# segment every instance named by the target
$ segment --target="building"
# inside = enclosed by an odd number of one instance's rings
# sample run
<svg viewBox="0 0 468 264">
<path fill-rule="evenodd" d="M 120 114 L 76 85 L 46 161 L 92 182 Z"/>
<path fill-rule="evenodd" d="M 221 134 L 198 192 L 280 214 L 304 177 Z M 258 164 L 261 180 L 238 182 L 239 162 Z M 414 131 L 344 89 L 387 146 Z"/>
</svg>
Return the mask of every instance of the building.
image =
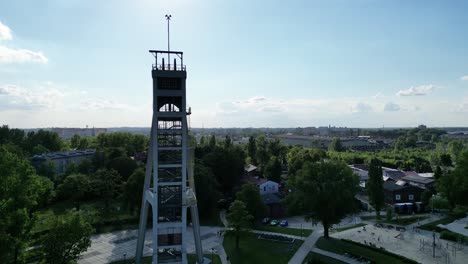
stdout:
<svg viewBox="0 0 468 264">
<path fill-rule="evenodd" d="M 39 155 L 36 155 L 31 158 L 31 162 L 33 166 L 37 169 L 46 164 L 47 160 L 53 162 L 55 170 L 56 175 L 63 175 L 68 167 L 72 164 L 78 164 L 85 160 L 91 160 L 96 152 L 96 149 L 84 149 L 80 150 L 75 150 L 59 152 L 48 153 L 44 153 Z"/>
<path fill-rule="evenodd" d="M 401 178 L 405 176 L 404 172 L 401 171 L 397 169 L 388 168 L 386 167 L 382 167 L 382 172 L 384 179 L 387 178 L 389 178 L 395 181 L 397 181 L 401 179 Z"/>
<path fill-rule="evenodd" d="M 269 181 L 269 180 L 257 185 L 259 186 L 259 190 L 261 195 L 267 194 L 278 193 L 279 191 L 279 184 L 273 181 Z"/>
<path fill-rule="evenodd" d="M 393 206 L 396 212 L 401 213 L 408 213 L 417 212 L 422 210 L 421 205 L 421 195 L 424 189 L 407 183 L 403 181 L 398 181 L 388 180 L 384 182 L 384 190 L 385 202 Z"/>
<path fill-rule="evenodd" d="M 421 188 L 428 189 L 432 189 L 436 186 L 434 186 L 435 182 L 435 179 L 427 177 L 422 177 L 418 175 L 409 175 L 402 177 L 401 180 L 409 183 L 410 184 L 417 186 Z"/>
<path fill-rule="evenodd" d="M 359 183 L 360 187 L 365 188 L 366 186 L 366 184 L 369 178 L 368 173 L 369 169 L 367 165 L 363 164 L 352 164 L 347 166 L 353 170 L 353 173 L 359 176 Z"/>
<path fill-rule="evenodd" d="M 257 172 L 257 167 L 251 164 L 248 164 L 244 166 L 244 177 L 254 177 Z"/>
<path fill-rule="evenodd" d="M 75 135 L 75 134 L 80 136 L 83 137 L 98 136 L 98 135 L 103 133 L 107 133 L 107 128 L 89 128 L 85 127 L 87 128 L 52 128 L 50 129 L 51 131 L 56 133 L 63 139 L 69 139 Z"/>
<path fill-rule="evenodd" d="M 205 263 L 201 242 L 193 175 L 193 150 L 189 150 L 187 137 L 188 131 L 187 117 L 191 112 L 186 105 L 186 79 L 187 75 L 182 52 L 150 50 L 155 58 L 155 63 L 152 68 L 153 90 L 153 114 L 150 138 L 150 146 L 146 166 L 146 172 L 143 193 L 137 244 L 135 259 L 138 264 L 142 262 L 147 221 L 150 207 L 152 218 L 152 263 L 187 263 L 187 210 L 190 206 L 192 224 L 197 258 L 197 263 Z M 170 58 L 174 58 L 174 63 L 170 65 Z M 165 58 L 168 58 L 168 64 L 165 63 Z"/>
</svg>

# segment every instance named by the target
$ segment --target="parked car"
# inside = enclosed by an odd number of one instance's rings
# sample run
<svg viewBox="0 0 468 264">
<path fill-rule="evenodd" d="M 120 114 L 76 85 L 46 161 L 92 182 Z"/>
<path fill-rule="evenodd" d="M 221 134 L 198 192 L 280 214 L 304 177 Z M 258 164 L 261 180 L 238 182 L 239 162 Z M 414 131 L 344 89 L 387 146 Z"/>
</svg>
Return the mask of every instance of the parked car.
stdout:
<svg viewBox="0 0 468 264">
<path fill-rule="evenodd" d="M 288 221 L 287 220 L 283 220 L 280 222 L 280 226 L 283 227 L 289 226 L 288 225 Z"/>
<path fill-rule="evenodd" d="M 267 217 L 262 219 L 262 224 L 266 225 L 270 223 L 271 219 Z"/>
<path fill-rule="evenodd" d="M 271 226 L 275 226 L 279 224 L 279 221 L 277 220 L 272 220 L 270 223 Z"/>
</svg>

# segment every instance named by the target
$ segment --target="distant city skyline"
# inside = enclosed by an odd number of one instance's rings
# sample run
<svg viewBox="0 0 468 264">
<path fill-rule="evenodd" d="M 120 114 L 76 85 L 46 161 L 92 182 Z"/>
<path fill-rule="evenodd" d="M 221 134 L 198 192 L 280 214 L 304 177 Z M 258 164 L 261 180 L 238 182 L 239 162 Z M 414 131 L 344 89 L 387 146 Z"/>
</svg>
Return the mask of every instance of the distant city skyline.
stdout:
<svg viewBox="0 0 468 264">
<path fill-rule="evenodd" d="M 430 127 L 468 126 L 468 37 L 465 33 L 468 22 L 468 3 L 464 1 L 375 1 L 367 0 L 345 1 L 237 1 L 233 2 L 209 1 L 69 1 L 47 0 L 43 1 L 5 1 L 0 3 L 0 123 L 20 128 L 65 127 L 150 127 L 152 109 L 151 58 L 148 49 L 167 49 L 167 26 L 164 15 L 171 14 L 171 49 L 183 51 L 187 70 L 187 97 L 193 113 L 190 121 L 192 127 L 314 127 L 333 125 L 339 127 L 413 127 L 424 124 Z"/>
</svg>

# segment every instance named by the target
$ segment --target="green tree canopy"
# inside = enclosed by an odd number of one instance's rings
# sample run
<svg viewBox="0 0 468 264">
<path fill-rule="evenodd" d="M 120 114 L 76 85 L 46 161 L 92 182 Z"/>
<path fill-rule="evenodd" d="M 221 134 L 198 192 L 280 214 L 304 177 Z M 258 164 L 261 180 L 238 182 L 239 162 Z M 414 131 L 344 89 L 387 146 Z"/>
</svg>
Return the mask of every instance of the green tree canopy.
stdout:
<svg viewBox="0 0 468 264">
<path fill-rule="evenodd" d="M 77 210 L 80 210 L 80 206 L 85 197 L 91 192 L 90 180 L 88 176 L 83 174 L 71 174 L 64 179 L 63 183 L 59 185 L 57 189 L 59 197 L 71 200 L 76 206 Z"/>
<path fill-rule="evenodd" d="M 343 163 L 339 161 L 322 162 L 319 163 L 309 162 L 304 163 L 303 168 L 297 172 L 294 187 L 297 190 L 289 195 L 298 195 L 302 200 L 302 209 L 303 213 L 310 214 L 315 218 L 321 221 L 324 227 L 324 235 L 328 239 L 328 230 L 331 225 L 337 223 L 347 214 L 354 211 L 355 207 L 354 196 L 358 188 L 358 177 L 353 174 L 352 170 Z"/>
<path fill-rule="evenodd" d="M 260 219 L 265 216 L 266 207 L 261 197 L 258 186 L 254 184 L 243 184 L 240 191 L 236 193 L 236 198 L 244 203 L 248 212 L 256 219 Z"/>
<path fill-rule="evenodd" d="M 334 137 L 331 142 L 328 149 L 331 151 L 335 151 L 339 152 L 344 151 L 344 148 L 340 139 L 336 137 Z"/>
<path fill-rule="evenodd" d="M 267 179 L 278 183 L 281 181 L 281 177 L 282 169 L 281 162 L 278 157 L 274 156 L 271 156 L 269 161 L 268 162 L 265 166 L 264 171 L 264 175 Z"/>
<path fill-rule="evenodd" d="M 80 254 L 86 251 L 86 250 L 91 244 L 90 236 L 94 231 L 88 219 L 80 213 L 74 212 L 76 213 L 69 213 L 64 216 L 57 217 L 48 233 L 41 238 L 42 249 L 46 263 L 53 264 L 66 264 L 78 260 Z"/>
<path fill-rule="evenodd" d="M 33 212 L 38 209 L 39 204 L 44 202 L 40 197 L 51 197 L 46 193 L 50 192 L 50 183 L 36 175 L 34 170 L 27 160 L 10 152 L 0 145 L 0 260 L 7 263 L 16 261 L 21 258 L 29 238 L 30 231 L 34 223 Z"/>
<path fill-rule="evenodd" d="M 145 176 L 145 172 L 143 168 L 137 168 L 130 176 L 126 182 L 124 186 L 125 186 L 123 192 L 125 204 L 129 209 L 130 212 L 134 212 L 138 209 L 140 209 L 143 191 L 144 182 Z"/>
<path fill-rule="evenodd" d="M 227 219 L 229 226 L 233 228 L 236 236 L 236 247 L 238 250 L 239 246 L 239 242 L 240 232 L 243 230 L 248 229 L 251 225 L 253 218 L 253 216 L 249 214 L 244 203 L 242 201 L 236 200 L 230 205 L 229 212 L 227 215 Z"/>
<path fill-rule="evenodd" d="M 197 202 L 200 215 L 201 218 L 208 218 L 212 216 L 216 211 L 217 202 L 221 197 L 221 193 L 218 191 L 219 185 L 211 169 L 203 165 L 203 164 L 199 159 L 195 164 L 194 173 Z"/>
<path fill-rule="evenodd" d="M 460 154 L 457 160 L 457 164 L 455 170 L 442 175 L 438 180 L 437 185 L 438 191 L 444 194 L 448 201 L 452 210 L 457 205 L 468 205 L 468 199 L 465 198 L 468 197 L 468 150 Z"/>
<path fill-rule="evenodd" d="M 372 159 L 369 168 L 369 178 L 366 186 L 368 193 L 370 202 L 376 211 L 377 219 L 380 219 L 380 211 L 383 207 L 385 203 L 384 191 L 383 186 L 384 182 L 383 180 L 382 169 L 380 165 L 380 161 L 376 159 Z"/>
</svg>

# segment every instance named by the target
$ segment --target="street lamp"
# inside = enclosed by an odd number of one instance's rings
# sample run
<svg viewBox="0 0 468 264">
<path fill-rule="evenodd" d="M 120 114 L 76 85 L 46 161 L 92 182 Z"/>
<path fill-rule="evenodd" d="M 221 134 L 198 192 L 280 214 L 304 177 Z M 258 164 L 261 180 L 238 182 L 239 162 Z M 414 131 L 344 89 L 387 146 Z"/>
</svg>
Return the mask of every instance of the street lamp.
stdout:
<svg viewBox="0 0 468 264">
<path fill-rule="evenodd" d="M 213 264 L 213 258 L 214 248 L 211 248 L 211 261 Z"/>
</svg>

